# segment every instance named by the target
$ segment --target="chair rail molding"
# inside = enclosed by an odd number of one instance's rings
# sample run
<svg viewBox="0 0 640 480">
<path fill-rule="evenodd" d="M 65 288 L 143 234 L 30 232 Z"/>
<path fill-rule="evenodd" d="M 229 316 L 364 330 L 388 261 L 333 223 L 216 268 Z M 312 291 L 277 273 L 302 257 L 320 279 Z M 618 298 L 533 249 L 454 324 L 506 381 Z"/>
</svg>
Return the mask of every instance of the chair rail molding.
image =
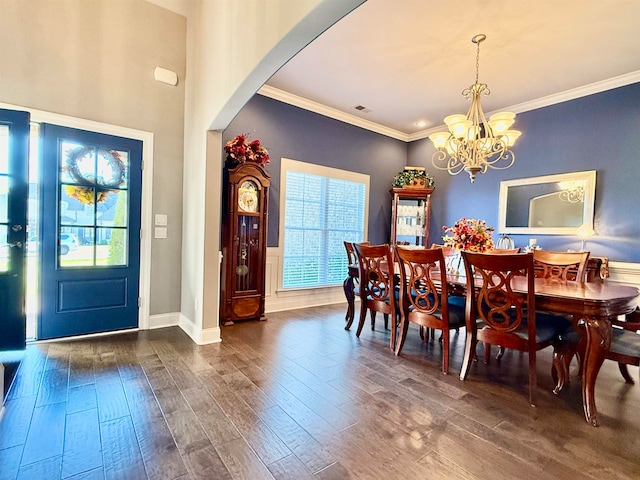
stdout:
<svg viewBox="0 0 640 480">
<path fill-rule="evenodd" d="M 640 288 L 640 263 L 620 262 L 609 261 L 609 282 L 632 285 Z"/>
</svg>

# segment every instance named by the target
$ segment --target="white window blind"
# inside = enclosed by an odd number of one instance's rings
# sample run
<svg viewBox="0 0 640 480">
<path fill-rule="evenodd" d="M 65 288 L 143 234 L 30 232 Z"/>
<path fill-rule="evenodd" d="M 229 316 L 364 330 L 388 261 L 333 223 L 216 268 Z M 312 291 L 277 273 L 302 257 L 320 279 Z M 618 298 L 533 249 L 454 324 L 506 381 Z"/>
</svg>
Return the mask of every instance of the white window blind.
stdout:
<svg viewBox="0 0 640 480">
<path fill-rule="evenodd" d="M 288 289 L 322 286 L 341 285 L 347 273 L 347 258 L 343 241 L 359 242 L 363 240 L 366 229 L 368 202 L 368 176 L 289 160 L 294 163 L 293 168 L 286 168 L 283 161 L 284 197 L 284 210 L 283 247 L 283 287 Z M 310 165 L 309 170 L 315 172 L 303 171 L 305 165 Z"/>
</svg>

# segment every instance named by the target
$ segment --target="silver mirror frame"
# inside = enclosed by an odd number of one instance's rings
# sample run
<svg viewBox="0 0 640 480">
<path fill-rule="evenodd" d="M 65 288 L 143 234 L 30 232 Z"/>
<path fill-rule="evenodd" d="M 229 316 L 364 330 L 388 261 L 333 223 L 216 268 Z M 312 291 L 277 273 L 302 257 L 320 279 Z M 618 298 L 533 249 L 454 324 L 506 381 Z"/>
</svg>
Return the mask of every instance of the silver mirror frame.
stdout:
<svg viewBox="0 0 640 480">
<path fill-rule="evenodd" d="M 579 229 L 583 226 L 593 230 L 594 221 L 595 199 L 596 173 L 595 169 L 590 171 L 585 171 L 509 180 L 500 182 L 498 232 L 506 234 L 524 234 L 577 235 Z M 534 185 L 548 183 L 557 183 L 563 181 L 576 181 L 581 180 L 586 182 L 585 187 L 583 217 L 584 221 L 583 225 L 576 227 L 507 227 L 506 223 L 507 217 L 507 199 L 509 187 L 528 185 Z"/>
</svg>

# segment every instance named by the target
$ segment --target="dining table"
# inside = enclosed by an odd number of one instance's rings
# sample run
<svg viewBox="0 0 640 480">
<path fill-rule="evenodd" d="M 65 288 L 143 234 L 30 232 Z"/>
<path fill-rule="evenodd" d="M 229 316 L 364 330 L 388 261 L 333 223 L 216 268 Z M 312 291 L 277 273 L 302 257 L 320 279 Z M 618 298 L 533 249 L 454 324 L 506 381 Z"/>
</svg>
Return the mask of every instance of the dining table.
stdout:
<svg viewBox="0 0 640 480">
<path fill-rule="evenodd" d="M 535 278 L 535 295 L 536 309 L 543 310 L 551 313 L 565 315 L 572 320 L 575 329 L 586 336 L 586 348 L 583 359 L 582 396 L 585 419 L 591 426 L 598 426 L 598 417 L 595 399 L 595 387 L 598 374 L 610 347 L 612 332 L 611 320 L 631 312 L 638 306 L 640 291 L 636 287 L 605 282 L 580 282 Z M 357 265 L 349 265 L 348 276 L 343 284 L 348 305 L 346 322 L 353 321 L 355 294 L 354 288 L 359 274 Z M 467 284 L 465 275 L 447 273 L 445 277 L 447 282 L 457 294 L 464 294 Z M 514 291 L 526 292 L 526 277 L 521 277 L 514 282 Z M 441 282 L 443 276 L 436 272 Z"/>
</svg>

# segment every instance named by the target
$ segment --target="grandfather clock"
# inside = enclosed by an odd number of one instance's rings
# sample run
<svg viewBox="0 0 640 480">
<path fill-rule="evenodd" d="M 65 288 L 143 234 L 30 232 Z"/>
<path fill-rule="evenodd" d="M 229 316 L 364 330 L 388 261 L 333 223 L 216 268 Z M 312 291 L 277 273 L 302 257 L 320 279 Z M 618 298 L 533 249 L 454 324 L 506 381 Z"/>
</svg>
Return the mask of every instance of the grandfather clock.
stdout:
<svg viewBox="0 0 640 480">
<path fill-rule="evenodd" d="M 265 297 L 265 275 L 268 192 L 270 183 L 270 176 L 261 164 L 254 162 L 246 162 L 238 165 L 228 167 L 224 169 L 222 232 L 221 315 L 223 325 L 232 325 L 238 320 L 259 319 L 264 321 Z"/>
</svg>

